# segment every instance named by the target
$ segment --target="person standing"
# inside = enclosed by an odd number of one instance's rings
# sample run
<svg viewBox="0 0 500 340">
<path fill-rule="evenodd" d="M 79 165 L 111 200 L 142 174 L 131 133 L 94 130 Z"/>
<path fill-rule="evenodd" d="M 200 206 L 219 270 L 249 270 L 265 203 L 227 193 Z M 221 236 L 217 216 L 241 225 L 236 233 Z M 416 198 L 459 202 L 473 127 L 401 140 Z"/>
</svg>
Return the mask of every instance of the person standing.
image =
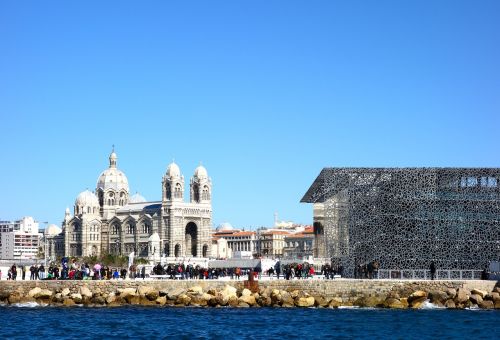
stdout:
<svg viewBox="0 0 500 340">
<path fill-rule="evenodd" d="M 431 280 L 434 280 L 436 271 L 436 268 L 434 262 L 432 261 L 430 265 Z"/>
<path fill-rule="evenodd" d="M 25 280 L 26 271 L 26 267 L 25 266 L 21 266 L 22 276 L 22 280 Z"/>
</svg>

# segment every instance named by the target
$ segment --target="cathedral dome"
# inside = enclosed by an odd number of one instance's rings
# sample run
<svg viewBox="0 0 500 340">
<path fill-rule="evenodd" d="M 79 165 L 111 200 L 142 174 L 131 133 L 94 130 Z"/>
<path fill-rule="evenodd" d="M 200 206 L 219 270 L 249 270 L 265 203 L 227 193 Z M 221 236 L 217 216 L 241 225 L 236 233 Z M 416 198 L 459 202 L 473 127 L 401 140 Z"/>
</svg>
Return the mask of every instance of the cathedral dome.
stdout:
<svg viewBox="0 0 500 340">
<path fill-rule="evenodd" d="M 116 168 L 117 160 L 117 156 L 113 149 L 109 157 L 110 164 L 109 168 L 102 172 L 98 179 L 97 184 L 97 189 L 107 190 L 108 189 L 112 189 L 116 191 L 126 190 L 128 193 L 129 189 L 128 180 L 124 173 Z"/>
<path fill-rule="evenodd" d="M 208 179 L 208 174 L 206 168 L 201 165 L 195 169 L 194 176 L 195 177 L 199 179 Z"/>
<path fill-rule="evenodd" d="M 54 224 L 50 224 L 45 230 L 45 235 L 48 236 L 52 236 L 59 235 L 62 231 L 62 229 L 56 225 Z"/>
<path fill-rule="evenodd" d="M 218 226 L 216 230 L 217 232 L 232 231 L 233 229 L 232 225 L 230 223 L 226 222 Z"/>
<path fill-rule="evenodd" d="M 129 200 L 129 203 L 142 203 L 146 202 L 146 200 L 143 196 L 138 193 L 137 193 L 133 195 L 132 195 Z"/>
<path fill-rule="evenodd" d="M 172 178 L 172 177 L 175 178 L 181 177 L 181 174 L 179 166 L 174 162 L 172 162 L 167 168 L 166 175 Z"/>
<path fill-rule="evenodd" d="M 75 201 L 75 206 L 82 207 L 99 207 L 99 203 L 97 198 L 94 193 L 93 193 L 88 190 L 81 192 L 77 197 Z"/>
</svg>

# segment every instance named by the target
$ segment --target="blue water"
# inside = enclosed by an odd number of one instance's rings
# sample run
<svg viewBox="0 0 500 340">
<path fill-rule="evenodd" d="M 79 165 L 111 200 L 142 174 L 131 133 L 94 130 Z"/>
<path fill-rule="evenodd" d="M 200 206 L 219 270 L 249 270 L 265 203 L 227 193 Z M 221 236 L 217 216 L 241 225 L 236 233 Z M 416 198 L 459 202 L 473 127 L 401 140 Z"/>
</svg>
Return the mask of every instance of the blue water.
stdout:
<svg viewBox="0 0 500 340">
<path fill-rule="evenodd" d="M 102 338 L 149 338 L 160 339 L 172 337 L 184 339 L 240 338 L 245 339 L 264 338 L 268 339 L 289 338 L 305 339 L 346 338 L 396 338 L 400 339 L 427 338 L 449 339 L 453 338 L 500 339 L 500 311 L 468 310 L 397 310 L 375 309 L 274 309 L 270 308 L 250 309 L 210 308 L 152 308 L 140 307 L 94 308 L 75 307 L 71 308 L 45 307 L 30 308 L 12 307 L 0 307 L 0 314 L 2 321 L 1 333 L 3 338 L 16 339 L 27 338 L 34 335 L 38 338 L 77 338 L 81 339 Z"/>
</svg>

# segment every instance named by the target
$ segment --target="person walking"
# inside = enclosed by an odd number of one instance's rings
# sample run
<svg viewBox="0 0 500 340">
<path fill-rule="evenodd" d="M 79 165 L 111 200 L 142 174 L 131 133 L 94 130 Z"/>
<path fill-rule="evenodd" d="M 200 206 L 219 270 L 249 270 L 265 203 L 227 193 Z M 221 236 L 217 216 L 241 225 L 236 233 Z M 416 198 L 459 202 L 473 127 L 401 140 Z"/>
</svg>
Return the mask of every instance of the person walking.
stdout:
<svg viewBox="0 0 500 340">
<path fill-rule="evenodd" d="M 433 261 L 432 261 L 430 265 L 431 280 L 434 280 L 436 271 L 436 267 Z"/>
</svg>

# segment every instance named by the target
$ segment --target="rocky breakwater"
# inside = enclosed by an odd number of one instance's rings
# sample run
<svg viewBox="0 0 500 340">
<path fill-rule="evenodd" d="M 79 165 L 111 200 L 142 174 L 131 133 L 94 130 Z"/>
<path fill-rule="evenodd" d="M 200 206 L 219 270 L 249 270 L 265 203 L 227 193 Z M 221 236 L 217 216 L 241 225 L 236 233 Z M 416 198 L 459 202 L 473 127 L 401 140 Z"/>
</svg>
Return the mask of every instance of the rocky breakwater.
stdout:
<svg viewBox="0 0 500 340">
<path fill-rule="evenodd" d="M 418 282 L 390 281 L 363 281 L 356 280 L 309 282 L 290 282 L 282 281 L 261 282 L 252 292 L 240 282 L 194 281 L 147 282 L 125 281 L 60 281 L 27 283 L 21 282 L 0 283 L 0 304 L 18 304 L 35 302 L 41 305 L 68 306 L 80 305 L 96 307 L 104 306 L 113 307 L 127 305 L 158 306 L 235 307 L 242 308 L 257 307 L 302 307 L 335 308 L 343 306 L 375 307 L 386 308 L 421 308 L 430 303 L 436 306 L 446 308 L 482 308 L 487 309 L 500 308 L 500 288 L 498 284 L 482 285 L 478 284 L 474 288 L 468 287 L 464 281 Z"/>
</svg>

